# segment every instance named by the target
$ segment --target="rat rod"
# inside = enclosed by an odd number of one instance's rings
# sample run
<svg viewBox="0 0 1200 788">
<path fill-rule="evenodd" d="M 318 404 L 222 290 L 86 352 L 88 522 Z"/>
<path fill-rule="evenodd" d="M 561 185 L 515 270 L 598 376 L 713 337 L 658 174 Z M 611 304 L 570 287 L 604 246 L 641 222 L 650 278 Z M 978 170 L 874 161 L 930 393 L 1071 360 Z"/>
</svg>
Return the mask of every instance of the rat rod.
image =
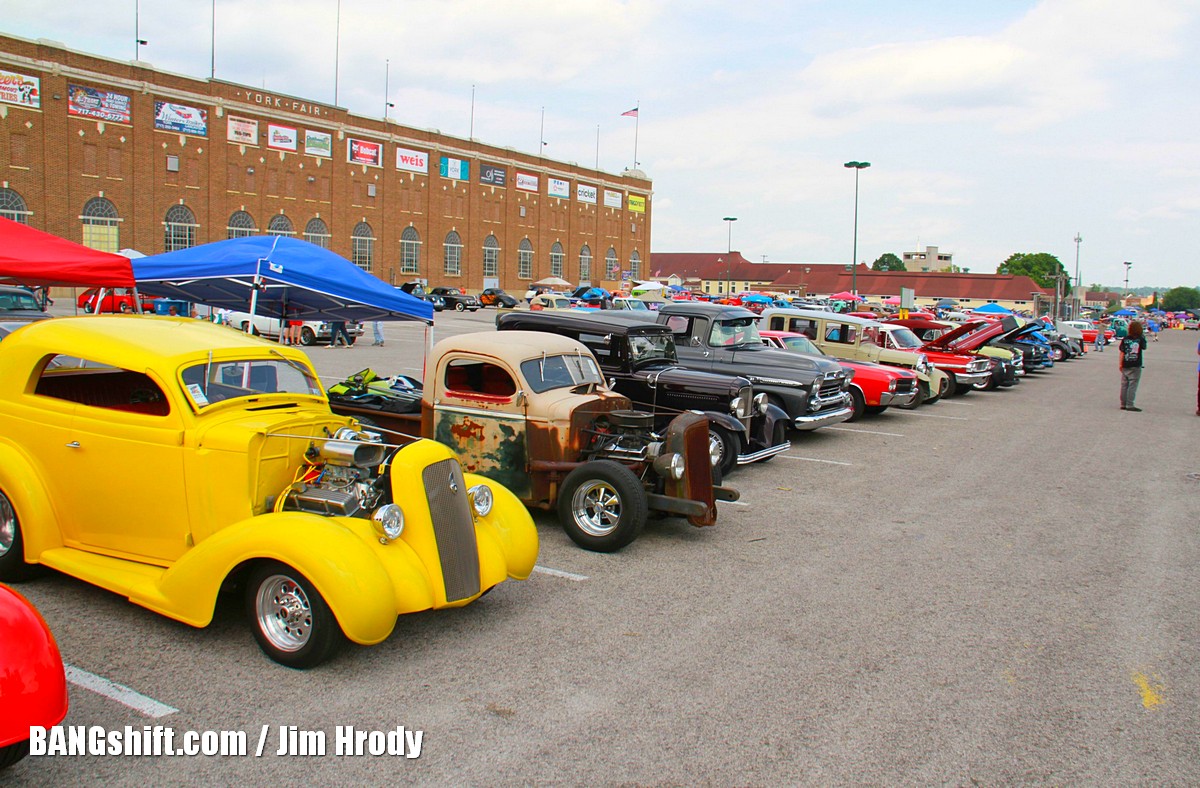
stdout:
<svg viewBox="0 0 1200 788">
<path fill-rule="evenodd" d="M 366 386 L 334 386 L 329 395 L 334 412 L 368 419 L 384 431 L 432 438 L 452 448 L 465 469 L 505 484 L 530 508 L 555 509 L 568 536 L 583 548 L 605 552 L 618 550 L 638 537 L 651 511 L 683 516 L 694 526 L 708 526 L 717 520 L 716 500 L 737 500 L 737 491 L 714 484 L 709 451 L 709 422 L 704 414 L 684 412 L 656 431 L 654 413 L 631 410 L 631 400 L 608 389 L 592 352 L 574 339 L 541 332 L 509 331 L 460 335 L 435 344 L 427 366 L 431 376 L 420 393 L 419 412 L 396 413 Z M 413 411 L 417 410 L 415 380 L 402 378 L 399 387 L 408 389 Z"/>
</svg>

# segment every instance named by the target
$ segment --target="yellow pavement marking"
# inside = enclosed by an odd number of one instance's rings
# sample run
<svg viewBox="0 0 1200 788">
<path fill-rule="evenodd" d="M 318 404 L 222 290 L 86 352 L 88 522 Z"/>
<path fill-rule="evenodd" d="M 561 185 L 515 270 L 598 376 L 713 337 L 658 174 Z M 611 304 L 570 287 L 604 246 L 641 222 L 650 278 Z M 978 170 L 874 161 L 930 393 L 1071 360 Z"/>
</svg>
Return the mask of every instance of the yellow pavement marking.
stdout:
<svg viewBox="0 0 1200 788">
<path fill-rule="evenodd" d="M 1139 671 L 1132 673 L 1131 679 L 1138 688 L 1144 708 L 1151 709 L 1165 702 L 1165 687 L 1158 677 L 1151 678 Z"/>
</svg>

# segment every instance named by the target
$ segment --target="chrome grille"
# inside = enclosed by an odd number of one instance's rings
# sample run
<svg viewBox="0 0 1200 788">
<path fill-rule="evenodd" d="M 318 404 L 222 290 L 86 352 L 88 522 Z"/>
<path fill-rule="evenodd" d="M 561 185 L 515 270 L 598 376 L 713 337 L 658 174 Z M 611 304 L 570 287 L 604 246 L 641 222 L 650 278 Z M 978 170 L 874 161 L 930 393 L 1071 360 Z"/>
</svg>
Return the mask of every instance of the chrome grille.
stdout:
<svg viewBox="0 0 1200 788">
<path fill-rule="evenodd" d="M 843 377 L 840 375 L 831 378 L 828 374 L 822 379 L 819 391 L 819 397 L 825 399 L 837 396 L 842 391 Z"/>
<path fill-rule="evenodd" d="M 430 513 L 443 577 L 446 601 L 451 602 L 472 597 L 480 591 L 480 571 L 474 524 L 467 495 L 467 489 L 459 463 L 454 459 L 447 459 L 428 466 L 421 473 Z"/>
<path fill-rule="evenodd" d="M 915 381 L 916 380 L 909 378 L 898 379 L 896 383 L 895 393 L 898 395 L 909 394 L 913 389 Z"/>
</svg>

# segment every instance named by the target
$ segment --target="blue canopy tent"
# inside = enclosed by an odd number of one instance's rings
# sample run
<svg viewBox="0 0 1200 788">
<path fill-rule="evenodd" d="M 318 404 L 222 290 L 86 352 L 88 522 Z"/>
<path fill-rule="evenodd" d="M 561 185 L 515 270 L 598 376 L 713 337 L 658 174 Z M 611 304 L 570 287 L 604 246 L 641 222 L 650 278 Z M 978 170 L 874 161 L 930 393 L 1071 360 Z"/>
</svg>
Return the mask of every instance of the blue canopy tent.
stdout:
<svg viewBox="0 0 1200 788">
<path fill-rule="evenodd" d="M 142 292 L 238 311 L 297 320 L 327 320 L 364 321 L 417 320 L 430 324 L 434 321 L 432 304 L 396 289 L 338 255 L 313 244 L 287 236 L 252 236 L 215 242 L 181 250 L 132 260 L 134 279 Z"/>
<path fill-rule="evenodd" d="M 976 308 L 972 309 L 971 312 L 985 314 L 1013 314 L 1012 310 L 995 303 L 988 303 Z"/>
<path fill-rule="evenodd" d="M 1121 309 L 1112 313 L 1113 315 L 1118 316 L 1133 316 L 1136 314 L 1133 310 L 1127 309 Z"/>
</svg>

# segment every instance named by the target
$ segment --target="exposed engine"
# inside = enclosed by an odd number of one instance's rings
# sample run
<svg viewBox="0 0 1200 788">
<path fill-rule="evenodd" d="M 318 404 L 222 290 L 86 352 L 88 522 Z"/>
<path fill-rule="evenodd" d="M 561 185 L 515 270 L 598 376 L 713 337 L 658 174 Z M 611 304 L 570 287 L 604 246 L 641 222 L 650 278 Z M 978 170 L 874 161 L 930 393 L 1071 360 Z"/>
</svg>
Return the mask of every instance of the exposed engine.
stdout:
<svg viewBox="0 0 1200 788">
<path fill-rule="evenodd" d="M 295 482 L 284 492 L 282 501 L 276 506 L 276 511 L 301 511 L 330 516 L 368 516 L 384 499 L 388 492 L 387 478 L 379 470 L 386 457 L 386 447 L 377 433 L 341 428 L 328 439 L 314 441 L 305 454 L 306 464 L 300 471 Z"/>
<path fill-rule="evenodd" d="M 622 462 L 650 462 L 658 456 L 662 448 L 662 438 L 653 431 L 654 417 L 651 413 L 629 410 L 619 410 L 608 413 L 606 418 L 598 420 L 591 431 L 591 440 L 582 453 L 585 460 L 610 459 Z"/>
</svg>

